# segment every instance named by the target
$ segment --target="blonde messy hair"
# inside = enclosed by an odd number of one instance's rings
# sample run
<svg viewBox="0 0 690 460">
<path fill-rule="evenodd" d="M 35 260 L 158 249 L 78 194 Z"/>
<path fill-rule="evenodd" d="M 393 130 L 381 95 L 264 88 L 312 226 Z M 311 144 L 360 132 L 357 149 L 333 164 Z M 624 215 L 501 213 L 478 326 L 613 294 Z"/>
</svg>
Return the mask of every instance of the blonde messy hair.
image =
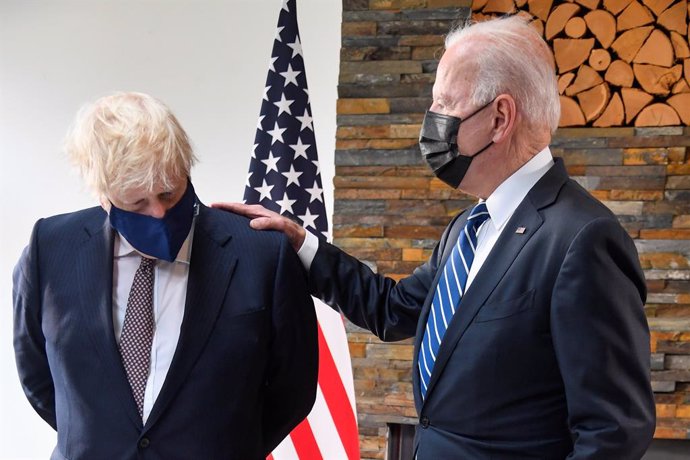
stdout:
<svg viewBox="0 0 690 460">
<path fill-rule="evenodd" d="M 146 94 L 131 92 L 121 92 L 100 98 L 93 103 L 85 106 L 80 110 L 65 140 L 64 147 L 66 152 L 79 168 L 86 183 L 99 197 L 109 197 L 113 193 L 139 188 L 151 191 L 158 185 L 171 190 L 179 180 L 188 177 L 196 159 L 186 133 L 168 107 L 160 101 Z"/>
</svg>

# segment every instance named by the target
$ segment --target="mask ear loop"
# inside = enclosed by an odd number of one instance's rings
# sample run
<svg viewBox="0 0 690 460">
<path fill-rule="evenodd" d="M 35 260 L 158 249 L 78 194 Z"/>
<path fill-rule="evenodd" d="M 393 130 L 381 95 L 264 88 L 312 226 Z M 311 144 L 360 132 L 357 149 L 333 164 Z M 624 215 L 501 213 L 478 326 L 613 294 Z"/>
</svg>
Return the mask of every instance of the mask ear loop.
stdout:
<svg viewBox="0 0 690 460">
<path fill-rule="evenodd" d="M 459 118 L 460 122 L 461 123 L 468 120 L 469 119 L 477 114 L 490 105 L 494 102 L 495 98 L 493 98 L 488 102 L 484 105 L 479 108 L 465 118 Z"/>
<path fill-rule="evenodd" d="M 460 123 L 458 127 L 458 131 L 462 123 L 466 121 L 490 105 L 494 102 L 495 98 L 494 98 L 488 102 L 484 105 L 476 110 L 472 113 L 466 117 L 464 119 L 460 118 Z M 469 158 L 474 158 L 476 157 L 488 149 L 492 145 L 494 144 L 493 140 L 492 140 L 482 148 L 471 156 L 466 156 Z M 454 145 L 458 148 L 457 139 L 457 134 L 456 132 Z M 459 153 L 459 148 L 457 149 Z"/>
</svg>

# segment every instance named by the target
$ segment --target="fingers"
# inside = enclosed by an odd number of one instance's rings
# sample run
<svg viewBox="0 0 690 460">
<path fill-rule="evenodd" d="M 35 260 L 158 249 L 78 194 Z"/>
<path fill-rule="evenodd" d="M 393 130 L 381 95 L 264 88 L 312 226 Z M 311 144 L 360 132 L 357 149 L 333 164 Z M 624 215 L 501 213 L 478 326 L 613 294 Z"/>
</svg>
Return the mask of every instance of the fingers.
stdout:
<svg viewBox="0 0 690 460">
<path fill-rule="evenodd" d="M 226 202 L 212 203 L 211 207 L 231 212 L 242 215 L 251 219 L 250 225 L 253 229 L 260 230 L 274 230 L 279 231 L 285 234 L 296 252 L 301 248 L 305 238 L 306 232 L 301 225 L 288 218 L 257 204 L 249 205 L 241 203 Z"/>
<path fill-rule="evenodd" d="M 286 235 L 291 245 L 296 252 L 301 248 L 306 236 L 306 231 L 297 223 L 287 218 L 274 213 L 275 215 L 267 217 L 258 217 L 251 220 L 250 225 L 253 229 L 260 230 L 273 230 L 282 232 Z"/>
<path fill-rule="evenodd" d="M 280 221 L 276 219 L 273 219 L 269 217 L 256 217 L 250 221 L 250 225 L 253 229 L 260 230 L 281 230 L 280 225 Z"/>
</svg>

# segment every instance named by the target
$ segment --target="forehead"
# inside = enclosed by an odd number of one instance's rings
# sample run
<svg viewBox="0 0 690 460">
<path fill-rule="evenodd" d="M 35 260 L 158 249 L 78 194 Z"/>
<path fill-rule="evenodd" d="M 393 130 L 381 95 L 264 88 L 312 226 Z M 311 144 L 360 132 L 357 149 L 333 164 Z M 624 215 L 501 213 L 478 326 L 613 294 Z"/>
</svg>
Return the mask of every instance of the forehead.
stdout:
<svg viewBox="0 0 690 460">
<path fill-rule="evenodd" d="M 448 105 L 452 105 L 466 100 L 471 92 L 473 82 L 472 81 L 473 68 L 472 61 L 468 53 L 469 51 L 467 45 L 461 42 L 457 42 L 449 47 L 444 53 L 439 63 L 437 70 L 436 77 L 433 89 L 433 95 L 435 100 L 443 101 Z"/>
</svg>

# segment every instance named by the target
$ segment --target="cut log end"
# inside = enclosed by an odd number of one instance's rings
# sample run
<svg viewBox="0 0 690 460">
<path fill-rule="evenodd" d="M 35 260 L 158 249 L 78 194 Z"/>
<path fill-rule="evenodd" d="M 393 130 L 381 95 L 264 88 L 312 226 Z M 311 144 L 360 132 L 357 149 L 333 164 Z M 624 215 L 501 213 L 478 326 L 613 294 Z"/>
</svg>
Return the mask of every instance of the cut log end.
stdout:
<svg viewBox="0 0 690 460">
<path fill-rule="evenodd" d="M 560 74 L 576 68 L 587 60 L 594 45 L 594 38 L 586 39 L 555 39 L 553 43 L 555 59 Z"/>
<path fill-rule="evenodd" d="M 609 101 L 610 93 L 607 83 L 602 83 L 588 90 L 582 92 L 577 95 L 578 101 L 587 122 L 595 119 L 601 115 L 605 109 Z"/>
<path fill-rule="evenodd" d="M 655 103 L 644 108 L 635 119 L 635 127 L 660 126 L 674 126 L 680 124 L 680 118 L 674 109 L 668 105 L 663 103 Z"/>
<path fill-rule="evenodd" d="M 564 96 L 560 96 L 561 108 L 561 115 L 559 125 L 560 127 L 579 126 L 585 126 L 585 118 L 577 102 L 571 98 Z"/>
<path fill-rule="evenodd" d="M 605 71 L 609 66 L 611 62 L 611 57 L 608 51 L 604 49 L 596 49 L 591 52 L 589 60 L 589 64 L 594 70 L 601 71 Z"/>
<path fill-rule="evenodd" d="M 611 63 L 605 74 L 605 80 L 611 84 L 622 87 L 631 87 L 634 81 L 634 74 L 631 66 L 626 62 L 622 60 L 617 60 Z"/>
<path fill-rule="evenodd" d="M 625 113 L 622 101 L 618 93 L 614 93 L 610 100 L 609 104 L 599 118 L 594 121 L 593 126 L 598 127 L 602 127 L 621 126 L 623 122 Z"/>
</svg>

